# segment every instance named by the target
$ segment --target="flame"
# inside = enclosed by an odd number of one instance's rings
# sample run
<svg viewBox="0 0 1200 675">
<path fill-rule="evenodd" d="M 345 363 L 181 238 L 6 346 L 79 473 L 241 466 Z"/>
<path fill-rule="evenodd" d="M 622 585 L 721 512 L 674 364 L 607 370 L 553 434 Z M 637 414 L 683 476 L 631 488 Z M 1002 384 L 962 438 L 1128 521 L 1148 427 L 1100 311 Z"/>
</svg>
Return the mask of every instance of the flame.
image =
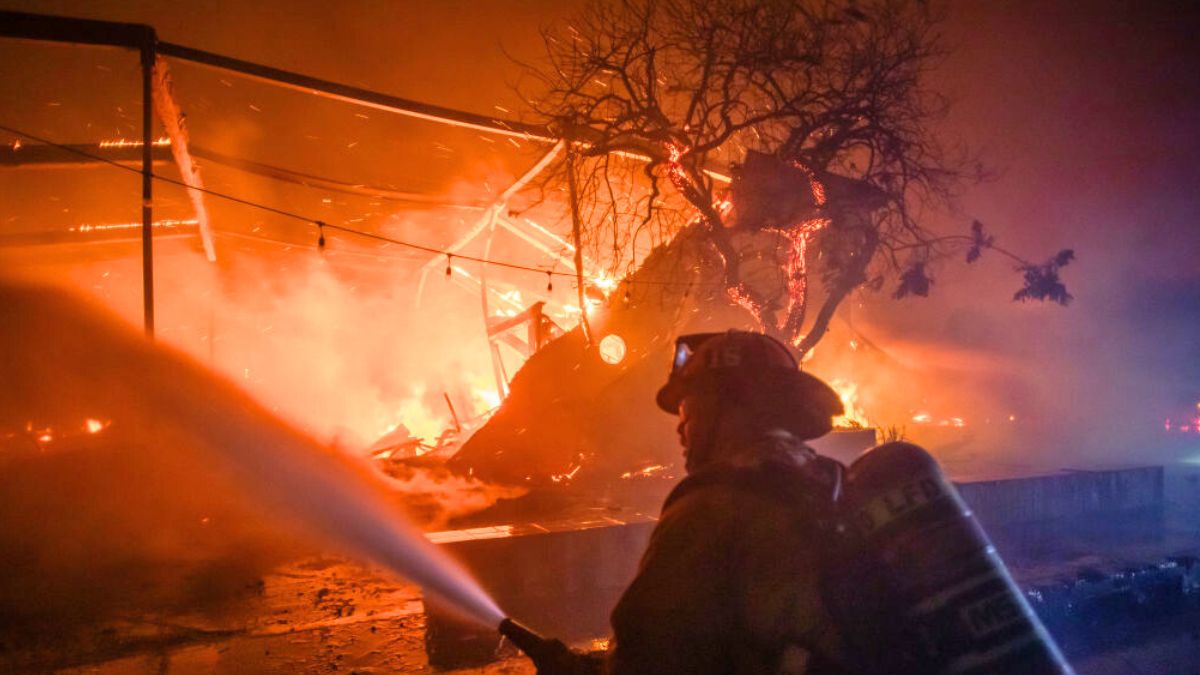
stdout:
<svg viewBox="0 0 1200 675">
<path fill-rule="evenodd" d="M 593 285 L 604 293 L 606 297 L 614 290 L 616 289 L 620 282 L 615 278 L 606 272 L 600 272 L 590 277 L 590 281 Z"/>
<path fill-rule="evenodd" d="M 436 439 L 448 425 L 448 410 L 443 413 L 433 411 L 425 402 L 425 388 L 423 384 L 414 387 L 413 395 L 402 400 L 396 411 L 396 415 L 400 422 L 392 424 L 379 435 L 381 437 L 394 430 L 402 423 L 408 430 L 410 435 L 423 440 Z"/>
<path fill-rule="evenodd" d="M 85 421 L 85 430 L 91 434 L 96 434 L 103 430 L 107 425 L 99 419 L 90 418 Z"/>
<path fill-rule="evenodd" d="M 850 381 L 838 378 L 829 379 L 830 386 L 837 392 L 844 408 L 844 414 L 834 419 L 834 428 L 850 429 L 871 427 L 871 423 L 865 412 L 858 403 L 858 385 Z"/>
<path fill-rule="evenodd" d="M 499 407 L 502 401 L 500 394 L 495 388 L 481 387 L 475 387 L 472 391 L 475 407 L 474 413 L 478 415 L 487 413 Z"/>
</svg>

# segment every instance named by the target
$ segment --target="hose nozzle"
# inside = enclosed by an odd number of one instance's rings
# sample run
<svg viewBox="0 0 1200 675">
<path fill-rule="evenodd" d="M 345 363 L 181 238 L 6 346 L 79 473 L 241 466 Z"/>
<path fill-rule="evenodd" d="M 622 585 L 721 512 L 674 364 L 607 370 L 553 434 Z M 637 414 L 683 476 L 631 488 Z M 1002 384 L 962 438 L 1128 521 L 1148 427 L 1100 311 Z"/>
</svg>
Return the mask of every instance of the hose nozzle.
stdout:
<svg viewBox="0 0 1200 675">
<path fill-rule="evenodd" d="M 532 660 L 539 672 L 556 673 L 562 675 L 600 675 L 602 661 L 589 655 L 574 652 L 559 640 L 546 638 L 510 618 L 505 618 L 498 626 L 499 632 L 514 644 Z"/>
<path fill-rule="evenodd" d="M 536 660 L 537 656 L 546 650 L 551 641 L 539 635 L 529 628 L 510 618 L 505 618 L 499 625 L 498 631 L 508 639 L 523 652 Z"/>
</svg>

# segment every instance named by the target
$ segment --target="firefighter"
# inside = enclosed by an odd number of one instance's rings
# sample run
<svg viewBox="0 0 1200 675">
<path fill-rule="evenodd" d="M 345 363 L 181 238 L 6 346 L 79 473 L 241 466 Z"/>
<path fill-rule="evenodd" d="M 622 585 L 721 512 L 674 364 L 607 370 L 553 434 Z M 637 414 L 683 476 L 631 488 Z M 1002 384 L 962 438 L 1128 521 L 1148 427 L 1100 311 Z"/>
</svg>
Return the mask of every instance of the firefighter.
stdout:
<svg viewBox="0 0 1200 675">
<path fill-rule="evenodd" d="M 842 465 L 815 453 L 805 442 L 831 431 L 833 418 L 843 412 L 839 396 L 821 380 L 802 372 L 788 347 L 761 333 L 732 331 L 680 337 L 670 376 L 656 398 L 659 408 L 679 416 L 678 429 L 688 476 L 669 494 L 636 576 L 613 611 L 614 644 L 606 668 L 613 673 L 792 673 L 841 672 L 841 642 L 818 596 L 819 553 L 841 481 Z"/>
<path fill-rule="evenodd" d="M 601 659 L 590 660 L 551 640 L 536 663 L 545 673 L 855 673 L 993 675 L 1008 673 L 1071 675 L 1070 666 L 1033 612 L 977 521 L 930 454 L 910 443 L 892 442 L 876 447 L 846 469 L 804 444 L 828 432 L 843 407 L 836 393 L 818 379 L 802 373 L 786 346 L 760 333 L 733 331 L 680 337 L 670 376 L 656 398 L 660 408 L 677 414 L 688 476 L 669 494 L 637 574 L 612 613 L 613 646 Z"/>
</svg>

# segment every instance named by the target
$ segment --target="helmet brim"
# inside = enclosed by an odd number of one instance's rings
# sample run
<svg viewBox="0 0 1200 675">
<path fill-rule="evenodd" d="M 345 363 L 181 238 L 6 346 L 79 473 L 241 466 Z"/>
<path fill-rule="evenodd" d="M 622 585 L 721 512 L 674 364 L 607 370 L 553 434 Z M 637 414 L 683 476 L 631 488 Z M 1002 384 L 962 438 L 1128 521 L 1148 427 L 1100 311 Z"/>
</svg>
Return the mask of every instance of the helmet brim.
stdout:
<svg viewBox="0 0 1200 675">
<path fill-rule="evenodd" d="M 821 379 L 799 370 L 772 369 L 774 373 L 783 377 L 804 397 L 810 397 L 814 400 L 826 400 L 831 397 L 840 403 L 840 398 L 834 390 Z M 689 393 L 697 388 L 697 382 L 692 382 L 680 377 L 671 377 L 665 385 L 658 390 L 655 400 L 659 408 L 672 415 L 678 415 L 680 405 Z"/>
</svg>

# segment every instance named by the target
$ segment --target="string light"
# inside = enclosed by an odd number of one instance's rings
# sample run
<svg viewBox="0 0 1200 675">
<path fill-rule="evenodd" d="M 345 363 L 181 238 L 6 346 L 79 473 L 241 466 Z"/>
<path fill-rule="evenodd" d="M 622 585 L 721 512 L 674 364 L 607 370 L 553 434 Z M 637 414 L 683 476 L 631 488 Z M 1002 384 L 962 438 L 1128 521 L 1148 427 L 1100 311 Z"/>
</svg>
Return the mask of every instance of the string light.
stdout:
<svg viewBox="0 0 1200 675">
<path fill-rule="evenodd" d="M 447 256 L 446 277 L 452 276 L 451 259 L 454 254 L 441 249 L 385 236 L 336 224 L 329 223 L 300 214 L 207 188 L 196 186 L 152 172 L 150 177 L 156 180 L 232 202 L 317 226 L 319 231 L 318 248 L 323 250 L 325 245 L 324 228 L 330 229 L 391 244 L 435 254 Z M 123 170 L 141 175 L 142 169 L 123 165 L 116 161 L 68 145 L 57 143 L 27 132 L 0 124 L 0 130 Z M 559 272 L 538 267 L 462 254 L 458 254 L 459 258 L 488 265 L 523 271 L 545 273 L 549 277 L 556 275 L 575 278 L 576 272 Z M 655 286 L 693 286 L 692 282 L 665 280 L 639 279 L 637 283 Z M 628 289 L 625 295 L 626 302 L 631 301 Z"/>
<path fill-rule="evenodd" d="M 547 283 L 546 290 L 548 293 L 553 291 L 552 275 L 552 271 L 547 270 L 546 275 L 547 273 Z"/>
</svg>

